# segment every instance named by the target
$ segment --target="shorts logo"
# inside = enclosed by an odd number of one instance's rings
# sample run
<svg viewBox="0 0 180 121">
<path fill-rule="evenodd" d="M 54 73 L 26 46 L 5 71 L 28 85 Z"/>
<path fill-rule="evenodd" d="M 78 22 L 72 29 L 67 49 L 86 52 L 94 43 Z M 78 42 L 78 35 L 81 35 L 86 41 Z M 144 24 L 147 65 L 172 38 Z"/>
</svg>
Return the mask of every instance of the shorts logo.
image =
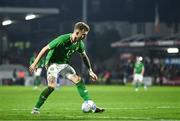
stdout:
<svg viewBox="0 0 180 121">
<path fill-rule="evenodd" d="M 51 66 L 50 71 L 54 71 L 54 67 L 52 67 Z"/>
</svg>

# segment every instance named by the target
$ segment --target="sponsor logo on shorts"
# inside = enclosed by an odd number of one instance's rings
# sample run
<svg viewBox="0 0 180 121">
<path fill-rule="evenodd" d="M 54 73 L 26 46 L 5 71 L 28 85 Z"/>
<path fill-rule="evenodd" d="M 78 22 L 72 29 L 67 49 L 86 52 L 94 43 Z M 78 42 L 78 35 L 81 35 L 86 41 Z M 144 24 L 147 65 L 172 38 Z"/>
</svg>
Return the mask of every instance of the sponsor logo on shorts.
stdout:
<svg viewBox="0 0 180 121">
<path fill-rule="evenodd" d="M 51 66 L 50 71 L 54 71 L 54 67 L 52 67 Z"/>
</svg>

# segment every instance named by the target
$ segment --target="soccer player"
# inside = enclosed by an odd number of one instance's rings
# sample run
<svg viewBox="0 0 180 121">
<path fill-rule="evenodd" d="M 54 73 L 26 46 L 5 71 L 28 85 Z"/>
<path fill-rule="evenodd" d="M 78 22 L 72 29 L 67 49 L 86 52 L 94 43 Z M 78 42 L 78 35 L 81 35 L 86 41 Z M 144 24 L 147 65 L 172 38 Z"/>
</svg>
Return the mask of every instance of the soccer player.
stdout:
<svg viewBox="0 0 180 121">
<path fill-rule="evenodd" d="M 44 59 L 40 59 L 40 60 L 36 66 L 37 67 L 36 71 L 33 72 L 34 82 L 34 89 L 33 87 L 34 90 L 38 89 L 38 88 L 41 83 L 41 78 L 42 68 L 44 65 Z M 30 65 L 34 62 L 36 57 L 37 57 L 37 53 L 35 51 L 30 59 L 30 63 L 29 61 Z"/>
<path fill-rule="evenodd" d="M 47 51 L 48 51 L 46 58 L 45 66 L 47 67 L 47 73 L 48 87 L 44 89 L 40 95 L 38 100 L 36 104 L 31 113 L 34 114 L 39 114 L 40 112 L 40 108 L 48 97 L 54 90 L 56 86 L 58 75 L 60 75 L 65 78 L 73 82 L 76 86 L 79 94 L 83 99 L 84 101 L 91 100 L 89 96 L 88 92 L 83 81 L 81 77 L 77 75 L 74 69 L 68 64 L 70 60 L 70 58 L 76 51 L 80 54 L 83 61 L 87 67 L 88 69 L 89 75 L 93 81 L 96 81 L 98 78 L 96 74 L 93 71 L 91 67 L 90 61 L 85 51 L 85 46 L 83 42 L 87 35 L 90 30 L 89 26 L 85 23 L 83 22 L 79 22 L 75 24 L 73 33 L 70 33 L 62 35 L 51 41 L 51 42 L 41 49 L 33 64 L 29 67 L 29 69 L 31 73 L 35 71 L 36 70 L 36 66 L 41 58 L 44 56 Z M 105 110 L 102 108 L 97 107 L 94 111 L 95 112 L 102 112 Z"/>
<path fill-rule="evenodd" d="M 144 70 L 144 64 L 140 61 L 142 61 L 142 57 L 137 57 L 136 60 L 136 62 L 134 66 L 134 74 L 133 75 L 134 79 L 133 79 L 135 87 L 135 91 L 138 91 L 140 86 L 143 84 L 143 80 Z M 146 85 L 144 83 L 144 89 L 147 89 Z"/>
</svg>

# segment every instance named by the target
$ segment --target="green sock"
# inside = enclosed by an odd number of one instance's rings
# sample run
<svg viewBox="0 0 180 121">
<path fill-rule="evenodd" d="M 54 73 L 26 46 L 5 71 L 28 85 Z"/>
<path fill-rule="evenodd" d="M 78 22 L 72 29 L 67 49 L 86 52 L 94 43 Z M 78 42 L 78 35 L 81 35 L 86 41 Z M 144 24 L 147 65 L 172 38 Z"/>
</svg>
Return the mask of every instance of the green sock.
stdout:
<svg viewBox="0 0 180 121">
<path fill-rule="evenodd" d="M 50 87 L 48 87 L 44 89 L 42 93 L 41 93 L 37 102 L 35 106 L 35 108 L 40 108 L 48 97 L 54 90 L 54 88 Z"/>
<path fill-rule="evenodd" d="M 35 86 L 39 86 L 41 82 L 41 81 L 40 77 L 36 77 L 34 83 Z"/>
<path fill-rule="evenodd" d="M 135 83 L 135 88 L 138 88 L 139 86 L 138 82 Z"/>
<path fill-rule="evenodd" d="M 78 91 L 80 95 L 84 100 L 84 101 L 89 100 L 90 100 L 89 96 L 88 91 L 85 86 L 84 82 L 82 80 L 76 84 Z"/>
</svg>

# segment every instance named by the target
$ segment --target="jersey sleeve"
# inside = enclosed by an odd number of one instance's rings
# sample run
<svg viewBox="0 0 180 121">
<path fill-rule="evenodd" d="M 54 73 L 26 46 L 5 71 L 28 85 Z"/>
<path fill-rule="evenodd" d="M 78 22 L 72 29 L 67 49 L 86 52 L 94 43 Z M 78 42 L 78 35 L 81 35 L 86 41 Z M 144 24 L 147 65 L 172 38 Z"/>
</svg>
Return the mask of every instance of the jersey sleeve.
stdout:
<svg viewBox="0 0 180 121">
<path fill-rule="evenodd" d="M 67 40 L 68 40 L 69 37 L 70 39 L 70 35 L 68 34 L 64 34 L 66 35 L 62 35 L 51 41 L 48 45 L 49 45 L 49 49 L 51 49 L 55 48 L 59 45 L 62 44 Z"/>
<path fill-rule="evenodd" d="M 83 53 L 85 50 L 85 46 L 83 42 L 81 41 L 79 45 L 79 47 L 77 51 L 80 53 Z"/>
</svg>

